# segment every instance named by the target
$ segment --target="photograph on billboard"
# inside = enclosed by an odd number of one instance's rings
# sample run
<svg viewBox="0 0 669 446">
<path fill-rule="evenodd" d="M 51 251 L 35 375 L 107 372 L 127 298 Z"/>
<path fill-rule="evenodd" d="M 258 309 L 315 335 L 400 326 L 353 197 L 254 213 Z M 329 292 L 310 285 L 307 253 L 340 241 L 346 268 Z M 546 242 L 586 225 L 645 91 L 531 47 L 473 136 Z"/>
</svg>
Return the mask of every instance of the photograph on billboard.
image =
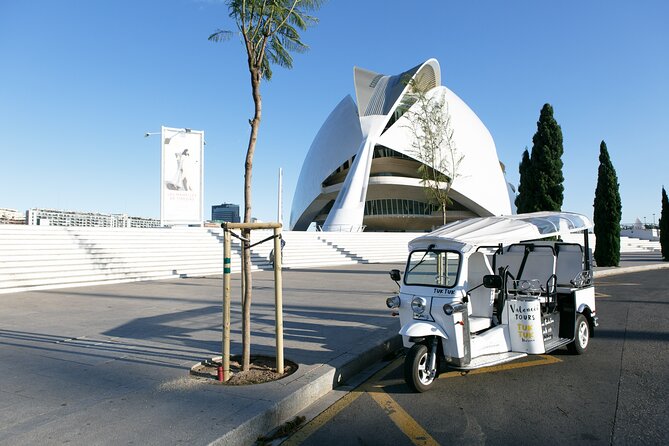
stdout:
<svg viewBox="0 0 669 446">
<path fill-rule="evenodd" d="M 174 128 L 162 127 L 161 132 L 161 225 L 165 226 L 174 225 L 201 225 L 203 221 L 203 160 L 204 132 L 183 128 Z"/>
</svg>

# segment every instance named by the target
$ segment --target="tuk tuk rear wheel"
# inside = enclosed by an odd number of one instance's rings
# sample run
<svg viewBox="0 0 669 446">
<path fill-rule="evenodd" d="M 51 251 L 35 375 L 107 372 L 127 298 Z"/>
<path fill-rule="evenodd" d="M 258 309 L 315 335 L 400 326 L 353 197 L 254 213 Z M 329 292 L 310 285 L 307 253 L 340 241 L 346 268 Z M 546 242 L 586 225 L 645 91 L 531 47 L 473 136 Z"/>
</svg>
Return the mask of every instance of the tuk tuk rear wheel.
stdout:
<svg viewBox="0 0 669 446">
<path fill-rule="evenodd" d="M 574 341 L 568 345 L 568 348 L 571 353 L 579 355 L 585 353 L 589 344 L 590 332 L 590 327 L 587 318 L 582 314 L 578 314 L 576 320 L 574 337 Z"/>
<path fill-rule="evenodd" d="M 407 384 L 414 392 L 424 392 L 430 389 L 434 381 L 435 373 L 430 373 L 429 367 L 430 359 L 430 354 L 428 348 L 422 344 L 414 344 L 406 355 L 404 366 L 404 377 Z"/>
</svg>

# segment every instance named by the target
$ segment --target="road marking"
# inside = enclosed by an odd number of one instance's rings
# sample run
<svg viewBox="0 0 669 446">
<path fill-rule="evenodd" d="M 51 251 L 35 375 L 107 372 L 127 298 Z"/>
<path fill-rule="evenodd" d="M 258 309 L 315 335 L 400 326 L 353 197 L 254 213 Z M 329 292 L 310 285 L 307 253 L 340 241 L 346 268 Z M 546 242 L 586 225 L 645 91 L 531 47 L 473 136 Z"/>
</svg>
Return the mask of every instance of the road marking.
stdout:
<svg viewBox="0 0 669 446">
<path fill-rule="evenodd" d="M 405 380 L 401 378 L 396 378 L 398 379 L 391 379 L 379 381 L 372 386 L 375 389 L 383 389 L 383 388 L 397 385 L 401 385 L 405 383 Z"/>
<path fill-rule="evenodd" d="M 522 362 L 513 362 L 500 365 L 466 371 L 454 371 L 440 374 L 437 379 L 446 379 L 486 373 L 493 373 L 516 369 L 562 362 L 561 360 L 553 356 L 547 355 L 538 355 L 541 359 Z M 404 379 L 394 379 L 390 380 L 383 380 L 376 383 L 371 387 L 375 388 L 383 388 L 395 385 L 400 385 L 404 383 Z"/>
<path fill-rule="evenodd" d="M 379 383 L 373 384 L 370 389 L 370 395 L 374 400 L 384 411 L 397 427 L 417 446 L 430 445 L 439 445 L 424 428 L 419 424 L 389 395 L 385 392 L 384 387 L 397 383 L 401 380 L 390 380 Z M 535 366 L 553 364 L 561 361 L 560 359 L 547 355 L 538 355 L 542 359 L 516 363 L 512 363 L 478 369 L 467 372 L 450 372 L 440 375 L 439 379 L 445 379 L 457 377 L 487 373 L 492 373 Z"/>
<path fill-rule="evenodd" d="M 400 356 L 377 372 L 364 383 L 343 397 L 309 422 L 282 443 L 282 445 L 293 446 L 299 445 L 331 420 L 338 414 L 364 394 L 369 393 L 372 398 L 400 430 L 416 445 L 439 445 L 390 395 L 385 392 L 384 388 L 395 385 L 400 385 L 404 383 L 403 379 L 382 380 L 383 377 L 391 373 L 402 364 L 404 358 Z M 442 374 L 437 379 L 446 379 L 471 375 L 500 372 L 510 370 L 563 362 L 555 357 L 548 355 L 537 355 L 542 359 L 522 362 L 515 362 L 468 371 L 455 371 Z"/>
<path fill-rule="evenodd" d="M 360 386 L 350 392 L 305 425 L 299 430 L 285 441 L 281 445 L 294 446 L 299 445 L 303 442 L 310 436 L 335 417 L 339 413 L 351 404 L 361 396 L 371 390 L 372 386 L 381 378 L 394 370 L 401 365 L 404 357 L 399 357 L 390 363 L 377 372 Z"/>
<path fill-rule="evenodd" d="M 401 431 L 411 440 L 413 444 L 418 446 L 439 445 L 424 428 L 421 426 L 389 395 L 384 391 L 378 391 L 376 392 L 370 392 L 370 395 L 379 406 L 383 409 L 386 414 Z"/>
<path fill-rule="evenodd" d="M 305 441 L 310 436 L 334 418 L 339 413 L 365 393 L 357 389 L 346 395 L 309 422 L 283 442 L 282 445 L 299 445 Z"/>
<path fill-rule="evenodd" d="M 597 282 L 597 287 L 601 287 L 620 286 L 638 286 L 641 284 L 637 283 L 633 283 L 617 282 Z"/>
<path fill-rule="evenodd" d="M 561 360 L 553 356 L 547 355 L 537 355 L 543 359 L 521 362 L 513 362 L 505 364 L 466 371 L 458 371 L 450 372 L 439 375 L 438 379 L 446 379 L 470 375 L 475 375 L 487 373 L 493 373 L 522 368 L 533 367 L 533 366 L 546 365 L 561 362 Z"/>
</svg>

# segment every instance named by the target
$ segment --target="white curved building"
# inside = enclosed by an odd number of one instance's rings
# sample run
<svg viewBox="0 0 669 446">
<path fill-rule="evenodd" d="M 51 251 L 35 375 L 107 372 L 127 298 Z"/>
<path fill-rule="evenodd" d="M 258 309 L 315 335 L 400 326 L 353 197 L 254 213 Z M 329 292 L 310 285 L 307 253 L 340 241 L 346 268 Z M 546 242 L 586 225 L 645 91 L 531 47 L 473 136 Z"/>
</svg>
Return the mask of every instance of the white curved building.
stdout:
<svg viewBox="0 0 669 446">
<path fill-rule="evenodd" d="M 511 214 L 512 208 L 508 186 L 490 133 L 471 109 L 449 89 L 441 85 L 440 66 L 434 58 L 399 75 L 389 76 L 354 67 L 356 102 L 347 95 L 330 114 L 316 136 L 304 161 L 293 199 L 290 222 L 291 230 L 306 230 L 313 221 L 325 230 L 342 231 L 419 231 L 442 225 L 441 211 L 429 204 L 417 170 L 421 163 L 414 149 L 414 137 L 405 114 L 409 102 L 407 77 L 411 77 L 428 95 L 439 93 L 445 96 L 455 145 L 463 158 L 458 170 L 459 175 L 452 185 L 450 196 L 453 202 L 447 209 L 448 221 L 472 217 Z"/>
</svg>

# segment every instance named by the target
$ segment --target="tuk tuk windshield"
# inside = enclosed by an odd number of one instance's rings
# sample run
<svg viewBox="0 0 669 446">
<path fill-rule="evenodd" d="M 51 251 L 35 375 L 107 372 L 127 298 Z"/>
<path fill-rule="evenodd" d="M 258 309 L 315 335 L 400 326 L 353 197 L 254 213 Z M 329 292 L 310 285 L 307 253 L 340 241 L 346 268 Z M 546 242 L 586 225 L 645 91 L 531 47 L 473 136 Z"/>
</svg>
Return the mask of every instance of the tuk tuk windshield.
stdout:
<svg viewBox="0 0 669 446">
<path fill-rule="evenodd" d="M 452 287 L 456 285 L 460 267 L 460 253 L 453 251 L 444 251 L 432 250 L 428 248 L 427 250 L 420 250 L 412 251 L 410 254 L 404 279 L 405 285 L 423 285 L 427 286 Z"/>
</svg>

